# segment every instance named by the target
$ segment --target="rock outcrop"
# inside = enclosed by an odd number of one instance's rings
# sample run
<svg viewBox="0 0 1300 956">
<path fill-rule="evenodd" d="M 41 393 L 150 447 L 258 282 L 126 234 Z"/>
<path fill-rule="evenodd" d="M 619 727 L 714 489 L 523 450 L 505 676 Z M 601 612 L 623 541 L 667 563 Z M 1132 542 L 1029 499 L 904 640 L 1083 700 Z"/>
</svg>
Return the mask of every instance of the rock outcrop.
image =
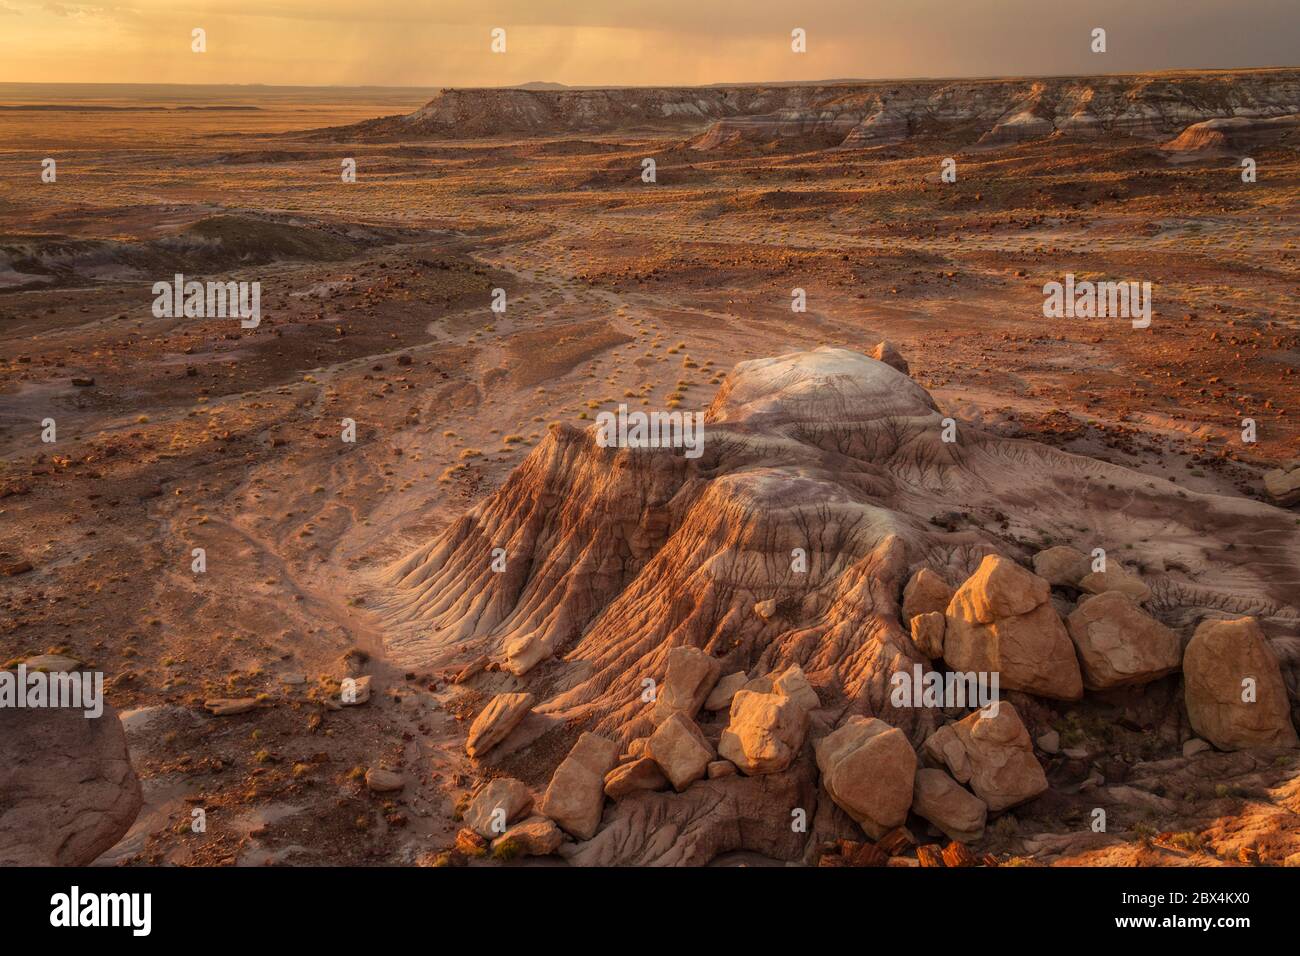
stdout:
<svg viewBox="0 0 1300 956">
<path fill-rule="evenodd" d="M 1001 687 L 1071 701 L 1082 697 L 1082 680 L 1074 649 L 1063 623 L 1050 601 L 1049 583 L 1006 558 L 993 554 L 986 556 L 974 574 L 957 589 L 947 609 L 943 648 L 945 664 L 957 671 L 999 673 Z"/>
<path fill-rule="evenodd" d="M 1176 633 L 1138 608 L 1122 591 L 1107 591 L 1081 604 L 1067 619 L 1067 629 L 1076 649 L 1086 688 L 1096 690 L 1150 682 L 1178 669 L 1183 657 L 1182 643 Z"/>
<path fill-rule="evenodd" d="M 493 839 L 505 833 L 509 824 L 515 821 L 532 809 L 534 801 L 532 794 L 526 785 L 514 778 L 502 777 L 489 781 L 472 800 L 463 817 L 465 825 L 486 839 Z"/>
<path fill-rule="evenodd" d="M 1047 779 L 1033 752 L 1033 745 L 1016 709 L 1006 701 L 1001 701 L 995 715 L 983 710 L 974 712 L 961 720 L 942 727 L 924 742 L 925 756 L 945 766 L 956 781 L 967 784 L 992 812 L 999 812 L 1029 800 L 1043 793 L 1048 787 Z"/>
<path fill-rule="evenodd" d="M 912 800 L 917 761 L 915 752 L 903 732 L 875 718 L 855 717 L 822 739 L 816 746 L 816 757 L 823 785 L 832 800 L 849 814 L 873 840 L 905 822 Z"/>
<path fill-rule="evenodd" d="M 1290 705 L 1279 664 L 1254 617 L 1227 620 L 1207 620 L 1198 627 L 1186 649 L 1183 660 L 1186 706 L 1189 720 L 1196 733 L 1223 751 L 1263 747 L 1297 747 L 1297 734 L 1290 715 Z"/>
<path fill-rule="evenodd" d="M 80 709 L 50 707 L 28 708 L 0 707 L 0 866 L 85 866 L 112 847 L 131 828 L 142 805 L 141 786 L 129 760 L 125 733 L 116 711 L 106 703 L 99 717 L 87 718 Z"/>
<path fill-rule="evenodd" d="M 932 612 L 944 612 L 952 598 L 954 591 L 941 577 L 928 568 L 921 568 L 912 575 L 903 591 L 903 620 L 909 622 L 917 615 Z"/>
<path fill-rule="evenodd" d="M 717 754 L 733 763 L 746 774 L 753 775 L 781 772 L 788 768 L 802 747 L 809 723 L 809 710 L 796 699 L 781 692 L 762 694 L 741 690 L 734 696 L 731 707 L 729 726 L 722 732 Z"/>
<path fill-rule="evenodd" d="M 695 722 L 681 713 L 674 713 L 660 724 L 647 743 L 647 754 L 654 760 L 670 783 L 679 792 L 705 776 L 708 764 L 716 758 L 716 753 Z"/>
<path fill-rule="evenodd" d="M 466 751 L 472 757 L 478 757 L 499 744 L 528 714 L 535 700 L 534 695 L 527 693 L 507 693 L 494 696 L 471 724 L 466 744 Z"/>
<path fill-rule="evenodd" d="M 704 692 L 704 744 L 689 727 L 673 727 L 694 756 L 675 777 L 683 792 L 629 790 L 605 812 L 636 844 L 624 850 L 581 836 L 590 859 L 695 860 L 712 848 L 751 845 L 714 818 L 695 792 L 730 782 L 783 781 L 810 762 L 805 747 L 782 772 L 734 773 L 738 764 L 766 770 L 758 749 L 737 745 L 734 761 L 713 758 L 709 743 L 741 691 L 806 700 L 822 732 L 837 733 L 859 716 L 881 720 L 914 748 L 935 734 L 942 711 L 893 701 L 891 678 L 926 666 L 936 648 L 955 670 L 998 671 L 1002 688 L 1063 700 L 1077 700 L 1083 688 L 1074 644 L 1053 604 L 1050 583 L 999 553 L 1009 544 L 974 522 L 957 531 L 942 516 L 1014 514 L 1017 525 L 1060 532 L 1087 520 L 1103 530 L 1107 550 L 1196 547 L 1197 559 L 1176 572 L 1143 568 L 1148 613 L 1178 627 L 1226 605 L 1251 611 L 1282 634 L 1300 617 L 1294 582 L 1300 579 L 1300 531 L 1285 513 L 1263 502 L 1200 494 L 1148 475 L 963 425 L 955 443 L 941 439 L 943 415 L 921 385 L 888 365 L 844 349 L 825 348 L 738 364 L 707 409 L 702 457 L 688 460 L 679 449 L 602 447 L 590 432 L 558 424 L 501 485 L 435 539 L 394 564 L 370 605 L 384 619 L 390 656 L 399 667 L 460 667 L 482 657 L 497 661 L 514 643 L 543 637 L 548 653 L 516 681 L 540 693 L 532 724 L 582 727 L 601 734 L 632 759 L 646 757 L 658 703 L 645 697 L 646 679 L 665 681 L 674 648 L 695 648 L 730 676 L 701 692 L 707 681 L 683 681 L 686 709 Z M 1030 749 L 954 731 L 953 773 L 995 812 L 1037 793 L 1043 778 Z M 909 571 L 921 567 L 963 585 L 945 607 L 944 626 L 913 639 L 902 619 Z M 599 819 L 613 757 L 588 788 L 585 822 Z M 489 570 L 497 546 L 516 556 L 501 574 Z M 1113 514 L 1117 494 L 1142 502 L 1119 520 Z M 657 837 L 645 826 L 656 820 L 673 828 Z M 655 748 L 666 763 L 676 763 L 675 748 Z M 757 722 L 770 733 L 784 722 Z"/>
<path fill-rule="evenodd" d="M 721 673 L 721 666 L 717 660 L 695 647 L 684 646 L 674 648 L 669 652 L 666 675 L 662 686 L 657 690 L 654 720 L 659 723 L 676 712 L 690 719 L 694 718 L 716 683 Z"/>
<path fill-rule="evenodd" d="M 917 771 L 914 788 L 912 811 L 932 823 L 953 840 L 972 842 L 980 839 L 983 835 L 988 809 L 986 804 L 963 787 L 944 771 L 932 768 L 922 768 Z"/>
<path fill-rule="evenodd" d="M 540 813 L 554 821 L 563 829 L 579 840 L 591 839 L 599 826 L 605 797 L 604 790 L 605 777 L 618 761 L 618 747 L 614 742 L 592 733 L 583 733 L 565 758 L 556 769 L 539 807 Z"/>
</svg>

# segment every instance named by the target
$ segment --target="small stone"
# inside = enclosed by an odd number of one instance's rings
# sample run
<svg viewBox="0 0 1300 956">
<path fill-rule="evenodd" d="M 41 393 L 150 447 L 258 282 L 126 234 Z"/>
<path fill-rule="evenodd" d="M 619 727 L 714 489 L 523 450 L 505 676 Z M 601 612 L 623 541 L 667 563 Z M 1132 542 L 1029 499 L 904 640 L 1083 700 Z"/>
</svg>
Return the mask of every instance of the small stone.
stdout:
<svg viewBox="0 0 1300 956">
<path fill-rule="evenodd" d="M 758 602 L 754 606 L 754 610 L 755 614 L 764 620 L 770 620 L 775 614 L 777 605 L 775 599 L 770 599 Z"/>
<path fill-rule="evenodd" d="M 1189 758 L 1198 754 L 1212 749 L 1212 745 L 1203 739 L 1197 738 L 1191 738 L 1183 744 L 1182 751 L 1185 758 Z"/>
<path fill-rule="evenodd" d="M 707 767 L 707 775 L 708 779 L 716 779 L 737 774 L 737 767 L 730 760 L 720 759 L 722 760 L 711 761 Z"/>
<path fill-rule="evenodd" d="M 215 716 L 231 716 L 246 713 L 253 710 L 257 705 L 256 699 L 251 698 L 227 699 L 219 698 L 204 701 L 204 707 Z"/>
<path fill-rule="evenodd" d="M 405 780 L 400 774 L 380 768 L 369 768 L 365 775 L 365 782 L 368 789 L 375 793 L 388 793 L 402 790 L 405 785 Z"/>
<path fill-rule="evenodd" d="M 1060 734 L 1055 730 L 1049 730 L 1037 738 L 1036 742 L 1041 751 L 1050 755 L 1056 755 L 1060 750 Z"/>
</svg>

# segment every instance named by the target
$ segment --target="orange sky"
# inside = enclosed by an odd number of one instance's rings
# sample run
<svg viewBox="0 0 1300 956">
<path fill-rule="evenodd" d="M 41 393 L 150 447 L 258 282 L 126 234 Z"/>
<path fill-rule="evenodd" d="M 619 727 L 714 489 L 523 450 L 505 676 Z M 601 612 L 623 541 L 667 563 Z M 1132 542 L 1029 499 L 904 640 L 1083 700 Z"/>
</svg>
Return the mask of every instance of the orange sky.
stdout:
<svg viewBox="0 0 1300 956">
<path fill-rule="evenodd" d="M 669 84 L 844 78 L 1094 73 L 1161 69 L 1296 65 L 1300 42 L 1300 0 L 789 0 L 225 0 L 215 3 L 186 0 L 0 0 L 0 81 L 43 82 L 249 83 L 444 86 L 510 85 L 538 79 L 578 85 Z M 1089 33 L 1094 26 L 1107 28 L 1108 53 L 1089 52 Z M 790 30 L 796 26 L 808 31 L 808 52 L 798 56 L 790 51 Z M 507 53 L 495 56 L 489 49 L 490 30 L 507 29 Z M 207 30 L 207 53 L 190 52 L 192 28 Z"/>
</svg>

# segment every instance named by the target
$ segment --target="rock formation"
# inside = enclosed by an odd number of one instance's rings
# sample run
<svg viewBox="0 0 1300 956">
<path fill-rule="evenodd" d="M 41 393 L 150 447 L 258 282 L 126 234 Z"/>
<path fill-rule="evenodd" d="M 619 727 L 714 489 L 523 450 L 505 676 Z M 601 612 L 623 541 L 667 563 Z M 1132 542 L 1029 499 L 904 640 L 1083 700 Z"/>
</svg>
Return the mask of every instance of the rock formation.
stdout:
<svg viewBox="0 0 1300 956">
<path fill-rule="evenodd" d="M 1253 617 L 1230 620 L 1207 620 L 1199 626 L 1188 645 L 1183 660 L 1186 706 L 1190 722 L 1195 732 L 1222 750 L 1235 750 L 1256 747 L 1297 747 L 1297 734 L 1290 716 L 1290 702 L 1277 659 Z"/>
<path fill-rule="evenodd" d="M 125 733 L 116 711 L 105 702 L 102 715 L 88 719 L 80 709 L 0 707 L 0 866 L 87 866 L 129 831 L 143 803 L 140 784 L 129 760 Z"/>
<path fill-rule="evenodd" d="M 707 150 L 793 138 L 851 150 L 887 146 L 915 136 L 938 133 L 994 146 L 1055 135 L 1081 137 L 1124 136 L 1173 141 L 1169 148 L 1184 149 L 1233 143 L 1242 138 L 1286 136 L 1300 110 L 1300 71 L 1283 69 L 1048 78 L 885 81 L 850 81 L 832 84 L 540 90 L 518 89 L 444 89 L 416 112 L 320 131 L 320 137 L 336 140 L 386 141 L 435 137 L 453 138 L 593 132 L 644 128 L 693 130 L 708 127 L 690 142 L 695 150 Z"/>
<path fill-rule="evenodd" d="M 392 565 L 371 605 L 386 619 L 390 654 L 400 666 L 462 666 L 482 656 L 501 663 L 539 697 L 533 711 L 551 724 L 589 730 L 556 771 L 539 809 L 580 841 L 561 852 L 577 863 L 702 863 L 729 849 L 749 849 L 784 860 L 801 858 L 811 836 L 790 831 L 789 813 L 848 814 L 870 833 L 901 823 L 915 804 L 916 749 L 995 814 L 1036 797 L 1048 786 L 1017 708 L 1003 699 L 996 714 L 957 716 L 934 707 L 895 704 L 890 695 L 894 675 L 928 672 L 936 649 L 954 670 L 999 672 L 1003 689 L 1036 695 L 1045 709 L 1083 694 L 1080 657 L 1095 684 L 1144 680 L 1167 669 L 1166 636 L 1227 605 L 1258 617 L 1270 640 L 1299 632 L 1300 532 L 1289 515 L 1263 502 L 1201 494 L 1116 466 L 960 425 L 956 443 L 941 438 L 943 414 L 918 382 L 883 363 L 844 349 L 825 348 L 738 364 L 706 410 L 704 455 L 693 460 L 672 449 L 602 447 L 591 432 L 557 424 L 505 482 L 432 541 Z M 1086 525 L 1091 539 L 1039 576 L 1026 568 L 1036 552 L 998 530 L 997 515 L 1060 541 Z M 1080 574 L 1093 539 L 1115 554 L 1128 546 L 1180 556 L 1181 568 Z M 953 833 L 974 832 L 974 805 L 927 775 L 926 813 Z M 943 609 L 941 629 L 922 614 L 915 642 L 903 617 L 921 594 L 922 567 L 941 580 L 962 582 Z M 1106 611 L 1160 636 L 1154 659 L 1109 642 Z M 1081 591 L 1079 651 L 1060 616 Z M 865 786 L 843 769 L 857 762 L 882 765 Z M 971 517 L 959 531 L 936 518 L 956 510 Z M 520 646 L 534 648 L 527 669 L 511 667 Z M 503 573 L 490 568 L 496 547 L 510 556 Z M 1143 608 L 1114 605 L 1145 595 Z M 804 732 L 796 713 L 815 713 Z M 815 763 L 806 736 L 817 739 Z"/>
</svg>

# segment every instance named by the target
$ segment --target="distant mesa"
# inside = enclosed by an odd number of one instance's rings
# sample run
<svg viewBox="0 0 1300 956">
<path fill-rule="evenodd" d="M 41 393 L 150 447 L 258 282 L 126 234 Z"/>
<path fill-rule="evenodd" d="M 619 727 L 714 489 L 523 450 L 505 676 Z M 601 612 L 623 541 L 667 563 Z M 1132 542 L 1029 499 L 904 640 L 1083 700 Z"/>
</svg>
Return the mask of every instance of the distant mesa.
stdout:
<svg viewBox="0 0 1300 956">
<path fill-rule="evenodd" d="M 788 140 L 855 150 L 890 145 L 918 136 L 942 136 L 966 144 L 994 147 L 1053 137 L 1126 137 L 1166 142 L 1191 127 L 1212 120 L 1241 120 L 1237 126 L 1209 131 L 1227 138 L 1258 126 L 1257 132 L 1289 130 L 1285 118 L 1300 113 L 1300 70 L 1276 69 L 1050 78 L 836 82 L 689 87 L 572 88 L 538 81 L 511 88 L 444 89 L 416 112 L 318 131 L 320 137 L 343 141 L 375 141 L 506 136 L 552 136 L 640 129 L 682 131 L 690 148 L 703 151 Z"/>
<path fill-rule="evenodd" d="M 1164 148 L 1171 151 L 1238 151 L 1249 148 L 1289 141 L 1294 144 L 1300 144 L 1300 113 L 1282 116 L 1266 117 L 1237 116 L 1213 119 L 1191 125 L 1173 140 L 1166 144 Z"/>
</svg>

